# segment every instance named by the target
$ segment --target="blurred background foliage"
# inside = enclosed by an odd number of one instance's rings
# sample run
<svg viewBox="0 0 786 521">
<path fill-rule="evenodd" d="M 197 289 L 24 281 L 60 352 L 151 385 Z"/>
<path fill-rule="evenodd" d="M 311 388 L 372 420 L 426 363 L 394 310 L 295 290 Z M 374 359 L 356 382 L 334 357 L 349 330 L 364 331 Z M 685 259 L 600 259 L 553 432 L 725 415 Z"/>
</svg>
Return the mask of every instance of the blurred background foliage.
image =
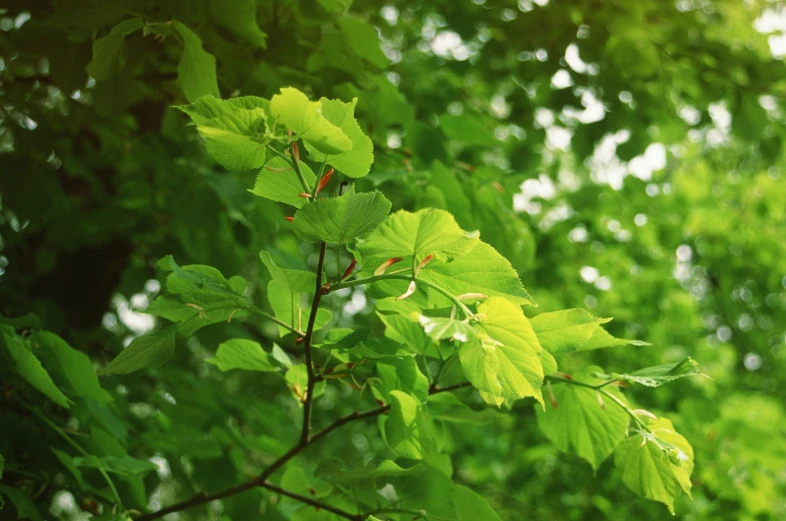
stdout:
<svg viewBox="0 0 786 521">
<path fill-rule="evenodd" d="M 677 499 L 677 517 L 688 520 L 773 520 L 786 518 L 786 179 L 783 172 L 786 12 L 780 2 L 757 0 L 573 0 L 375 1 L 65 0 L 53 2 L 6 0 L 0 11 L 0 313 L 7 318 L 34 312 L 44 325 L 103 365 L 132 338 L 157 326 L 153 317 L 139 313 L 160 290 L 154 261 L 170 253 L 182 264 L 209 264 L 262 288 L 267 281 L 256 254 L 263 247 L 286 259 L 315 254 L 288 231 L 283 207 L 249 194 L 256 173 L 227 173 L 208 158 L 196 134 L 170 105 L 187 102 L 177 71 L 183 45 L 168 23 L 176 19 L 192 29 L 215 60 L 221 97 L 249 94 L 266 97 L 291 84 L 317 97 L 359 98 L 357 115 L 375 144 L 375 165 L 360 188 L 380 188 L 398 209 L 447 208 L 510 259 L 540 307 L 527 313 L 582 306 L 599 316 L 613 316 L 610 333 L 653 343 L 565 357 L 559 366 L 568 370 L 591 362 L 621 371 L 694 357 L 712 379 L 685 379 L 663 388 L 629 391 L 629 399 L 654 412 L 666 411 L 696 450 L 693 499 Z M 274 392 L 278 382 L 232 373 L 222 375 L 202 362 L 226 338 L 245 335 L 271 343 L 277 329 L 247 319 L 205 328 L 190 340 L 180 340 L 171 362 L 135 376 L 101 379 L 114 400 L 110 406 L 80 400 L 67 412 L 41 404 L 50 419 L 67 425 L 94 454 L 153 458 L 160 470 L 122 481 L 122 493 L 144 509 L 151 494 L 153 506 L 237 482 L 284 450 L 297 431 L 297 403 Z M 663 519 L 664 506 L 634 497 L 608 462 L 595 475 L 584 461 L 557 452 L 537 430 L 531 402 L 523 401 L 484 428 L 445 429 L 442 442 L 454 448 L 456 479 L 487 497 L 505 520 Z M 0 454 L 14 454 L 22 466 L 6 465 L 2 482 L 26 489 L 43 518 L 83 519 L 97 495 L 51 451 L 64 442 L 8 400 L 0 409 Z M 144 19 L 144 29 L 126 38 L 124 56 L 102 80 L 87 76 L 93 41 L 130 16 Z M 307 469 L 332 452 L 359 462 L 382 447 L 375 425 L 356 423 L 301 461 Z M 210 507 L 180 513 L 180 519 L 252 519 L 262 496 L 252 492 Z M 367 298 L 360 289 L 348 296 L 331 296 L 341 327 L 370 324 Z M 350 389 L 331 384 L 317 403 L 316 421 L 354 408 Z M 3 376 L 4 397 L 25 392 Z M 281 519 L 287 509 L 270 509 L 263 519 Z M 299 351 L 292 339 L 277 339 L 288 352 Z M 15 519 L 15 509 L 6 506 L 0 519 Z"/>
</svg>

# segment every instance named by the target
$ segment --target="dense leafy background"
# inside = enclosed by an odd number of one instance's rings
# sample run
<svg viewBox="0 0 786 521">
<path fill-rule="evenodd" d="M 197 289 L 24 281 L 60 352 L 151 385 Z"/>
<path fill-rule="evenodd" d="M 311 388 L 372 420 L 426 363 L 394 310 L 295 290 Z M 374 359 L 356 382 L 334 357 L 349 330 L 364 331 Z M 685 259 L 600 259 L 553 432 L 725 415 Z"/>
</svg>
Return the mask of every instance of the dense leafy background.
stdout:
<svg viewBox="0 0 786 521">
<path fill-rule="evenodd" d="M 526 308 L 528 315 L 581 306 L 600 317 L 616 317 L 605 326 L 613 335 L 652 343 L 560 356 L 560 369 L 572 372 L 593 363 L 618 373 L 693 357 L 713 379 L 687 378 L 656 389 L 635 386 L 625 392 L 628 401 L 668 417 L 695 448 L 692 501 L 681 495 L 674 506 L 680 518 L 695 520 L 782 519 L 786 514 L 786 394 L 786 213 L 782 147 L 786 70 L 755 21 L 782 8 L 777 2 L 722 0 L 665 2 L 523 1 L 436 2 L 250 1 L 97 1 L 9 2 L 0 17 L 0 312 L 5 317 L 40 316 L 4 324 L 38 347 L 36 352 L 68 396 L 46 389 L 49 401 L 3 365 L 0 452 L 6 458 L 0 491 L 7 499 L 1 517 L 78 519 L 112 499 L 90 460 L 72 467 L 73 449 L 46 422 L 65 430 L 92 454 L 110 459 L 125 507 L 141 510 L 241 482 L 285 451 L 299 434 L 300 408 L 275 374 L 227 372 L 205 363 L 228 338 L 247 337 L 269 346 L 279 333 L 275 324 L 239 315 L 228 324 L 223 316 L 190 338 L 159 333 L 155 340 L 172 343 L 173 357 L 163 366 L 126 376 L 104 376 L 97 387 L 91 367 L 105 367 L 130 340 L 167 322 L 140 314 L 161 291 L 167 273 L 155 262 L 170 253 L 180 265 L 203 264 L 248 279 L 257 306 L 269 306 L 262 295 L 275 276 L 258 258 L 263 248 L 281 265 L 314 269 L 317 250 L 292 232 L 291 208 L 253 195 L 259 158 L 249 157 L 243 165 L 216 164 L 186 116 L 176 109 L 203 95 L 272 97 L 283 87 L 296 86 L 312 98 L 357 99 L 356 115 L 374 147 L 372 173 L 355 183 L 358 191 L 380 190 L 396 209 L 444 208 L 509 259 L 540 308 Z M 595 471 L 585 460 L 560 452 L 528 400 L 520 400 L 509 414 L 488 413 L 487 425 L 443 424 L 434 439 L 451 453 L 455 480 L 487 498 L 503 519 L 663 519 L 665 506 L 639 498 L 621 484 L 624 476 L 607 461 Z M 281 478 L 292 488 L 330 497 L 313 470 L 330 454 L 357 468 L 387 450 L 374 421 L 354 423 L 297 460 L 305 474 L 290 470 Z M 257 491 L 182 513 L 181 519 L 251 519 L 265 508 L 265 519 L 311 518 L 294 501 L 271 505 L 268 493 Z M 327 296 L 336 326 L 382 330 L 364 292 Z M 332 381 L 316 403 L 315 422 L 321 425 L 374 399 Z M 331 277 L 350 262 L 330 248 L 326 265 Z M 90 359 L 66 351 L 39 327 L 56 333 Z M 84 377 L 69 384 L 60 364 L 82 367 Z M 275 340 L 293 356 L 303 352 L 291 335 Z M 458 396 L 481 410 L 481 397 L 465 389 Z M 14 352 L 15 333 L 4 339 L 6 352 Z M 286 381 L 297 390 L 298 374 Z"/>
</svg>

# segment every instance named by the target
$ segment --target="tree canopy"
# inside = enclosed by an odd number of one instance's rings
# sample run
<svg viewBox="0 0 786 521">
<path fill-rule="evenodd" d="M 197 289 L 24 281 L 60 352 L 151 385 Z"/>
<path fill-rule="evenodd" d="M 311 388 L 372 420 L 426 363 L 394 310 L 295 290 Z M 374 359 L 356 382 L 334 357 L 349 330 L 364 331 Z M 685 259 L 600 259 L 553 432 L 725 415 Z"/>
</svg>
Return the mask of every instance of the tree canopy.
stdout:
<svg viewBox="0 0 786 521">
<path fill-rule="evenodd" d="M 662 519 L 670 512 L 687 520 L 774 520 L 786 517 L 786 184 L 783 167 L 786 5 L 767 0 L 569 1 L 167 0 L 6 0 L 0 14 L 0 520 L 218 520 L 369 521 Z"/>
</svg>

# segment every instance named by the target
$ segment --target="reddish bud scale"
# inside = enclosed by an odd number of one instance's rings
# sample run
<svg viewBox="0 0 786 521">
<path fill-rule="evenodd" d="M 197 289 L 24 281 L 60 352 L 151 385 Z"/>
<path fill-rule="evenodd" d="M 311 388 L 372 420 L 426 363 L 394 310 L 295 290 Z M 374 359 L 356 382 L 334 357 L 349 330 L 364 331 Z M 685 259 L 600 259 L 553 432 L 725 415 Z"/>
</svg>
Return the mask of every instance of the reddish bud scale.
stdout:
<svg viewBox="0 0 786 521">
<path fill-rule="evenodd" d="M 290 216 L 286 216 L 285 219 L 286 220 L 290 222 L 293 222 L 294 221 L 294 217 Z"/>
<path fill-rule="evenodd" d="M 311 194 L 310 194 L 306 192 L 300 192 L 298 195 L 303 198 L 308 199 L 311 197 Z"/>
<path fill-rule="evenodd" d="M 384 262 L 375 270 L 374 275 L 379 275 L 384 274 L 389 267 L 394 264 L 402 261 L 404 257 L 394 257 Z"/>
<path fill-rule="evenodd" d="M 292 149 L 293 155 L 296 161 L 296 162 L 300 162 L 300 155 L 299 148 L 296 142 L 292 142 Z"/>
<path fill-rule="evenodd" d="M 332 167 L 321 179 L 318 185 L 316 193 L 318 194 L 327 184 L 335 171 Z"/>
<path fill-rule="evenodd" d="M 416 274 L 424 267 L 434 258 L 434 254 L 430 254 L 427 256 L 416 266 L 415 271 Z"/>
<path fill-rule="evenodd" d="M 343 274 L 341 280 L 343 280 L 350 276 L 352 273 L 357 264 L 357 262 L 354 258 L 348 267 Z"/>
</svg>

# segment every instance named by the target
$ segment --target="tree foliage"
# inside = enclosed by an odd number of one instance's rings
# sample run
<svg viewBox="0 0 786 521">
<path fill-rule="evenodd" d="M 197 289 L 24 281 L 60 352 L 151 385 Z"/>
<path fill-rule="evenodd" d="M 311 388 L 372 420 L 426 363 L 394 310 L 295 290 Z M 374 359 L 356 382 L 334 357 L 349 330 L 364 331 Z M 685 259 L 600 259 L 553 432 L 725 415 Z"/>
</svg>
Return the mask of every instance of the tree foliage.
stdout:
<svg viewBox="0 0 786 521">
<path fill-rule="evenodd" d="M 3 388 L 0 411 L 0 519 L 153 520 L 176 512 L 180 519 L 358 520 L 661 519 L 668 510 L 691 519 L 778 519 L 786 515 L 784 376 L 786 293 L 784 182 L 781 175 L 785 70 L 762 32 L 781 6 L 774 2 L 421 2 L 204 0 L 200 2 L 75 0 L 29 3 L 12 0 L 0 10 L 0 369 Z"/>
</svg>

